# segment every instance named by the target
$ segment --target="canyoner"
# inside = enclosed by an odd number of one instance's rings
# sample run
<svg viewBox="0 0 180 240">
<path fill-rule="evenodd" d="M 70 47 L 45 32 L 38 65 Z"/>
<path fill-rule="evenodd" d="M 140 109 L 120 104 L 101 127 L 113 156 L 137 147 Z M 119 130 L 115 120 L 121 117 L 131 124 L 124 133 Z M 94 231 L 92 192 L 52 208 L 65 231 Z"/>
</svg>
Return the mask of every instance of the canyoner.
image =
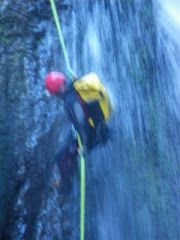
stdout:
<svg viewBox="0 0 180 240">
<path fill-rule="evenodd" d="M 81 175 L 80 182 L 81 180 L 80 207 L 80 239 L 84 240 L 85 228 L 85 162 L 84 155 L 100 144 L 105 144 L 110 137 L 110 131 L 108 126 L 108 122 L 113 111 L 113 108 L 107 91 L 95 73 L 92 72 L 82 77 L 77 77 L 70 67 L 69 61 L 64 42 L 54 0 L 50 0 L 52 10 L 64 56 L 67 69 L 67 74 L 64 74 L 58 71 L 53 71 L 47 74 L 45 81 L 46 88 L 50 94 L 57 97 L 62 100 L 63 100 L 66 112 L 76 131 L 76 138 L 71 131 L 63 146 L 62 145 L 53 158 L 48 162 L 46 170 L 47 176 L 51 172 L 54 165 L 56 162 L 59 169 L 61 177 L 61 193 L 67 195 L 71 192 L 72 188 L 73 174 L 78 171 L 77 159 L 80 155 L 81 165 Z M 66 81 L 70 78 L 71 82 Z"/>
</svg>

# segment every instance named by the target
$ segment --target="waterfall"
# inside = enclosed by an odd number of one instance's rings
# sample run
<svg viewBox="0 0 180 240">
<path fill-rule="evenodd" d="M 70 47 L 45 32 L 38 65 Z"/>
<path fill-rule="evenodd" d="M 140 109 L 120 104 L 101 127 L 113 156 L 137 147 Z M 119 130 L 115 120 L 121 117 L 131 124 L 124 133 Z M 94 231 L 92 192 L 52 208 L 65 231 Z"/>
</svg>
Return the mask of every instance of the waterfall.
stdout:
<svg viewBox="0 0 180 240">
<path fill-rule="evenodd" d="M 71 2 L 73 9 L 69 22 L 72 27 L 71 32 L 66 35 L 66 40 L 72 67 L 80 76 L 94 70 L 110 92 L 115 108 L 115 112 L 110 125 L 116 132 L 112 141 L 105 148 L 95 150 L 86 160 L 87 170 L 87 192 L 86 239 L 179 239 L 179 233 L 179 205 L 177 184 L 179 177 L 179 152 L 178 148 L 180 139 L 178 127 L 179 121 L 179 87 L 178 78 L 179 46 L 176 38 L 169 32 L 170 26 L 176 28 L 175 24 L 162 20 L 167 17 L 162 1 L 159 7 L 157 3 L 144 1 L 87 1 Z"/>
<path fill-rule="evenodd" d="M 94 150 L 86 156 L 86 201 L 85 240 L 180 240 L 180 193 L 179 189 L 180 173 L 180 153 L 179 149 L 180 139 L 179 124 L 180 86 L 179 81 L 180 71 L 178 65 L 180 58 L 180 45 L 178 39 L 180 28 L 179 17 L 177 13 L 179 6 L 178 1 L 148 0 L 63 0 L 56 3 L 71 67 L 80 77 L 92 71 L 96 73 L 109 92 L 114 106 L 114 112 L 109 124 L 112 131 L 112 138 L 105 146 L 101 146 Z M 79 238 L 79 178 L 75 176 L 73 190 L 70 198 L 63 198 L 59 193 L 57 185 L 61 181 L 58 170 L 54 168 L 50 182 L 46 182 L 48 193 L 43 193 L 42 176 L 43 170 L 48 161 L 66 139 L 70 128 L 70 123 L 65 115 L 61 102 L 53 97 L 49 98 L 45 95 L 44 79 L 47 72 L 54 70 L 65 72 L 66 68 L 50 6 L 48 1 L 39 0 L 38 3 L 29 1 L 23 3 L 17 0 L 13 6 L 11 1 L 4 0 L 0 7 L 1 16 L 0 18 L 1 50 L 0 92 L 2 97 L 1 104 L 1 119 L 4 123 L 0 128 L 2 152 L 0 166 L 0 179 L 1 183 L 0 196 L 3 200 L 0 204 L 0 210 L 3 209 L 0 220 L 4 229 L 0 229 L 2 240 L 9 239 L 52 239 L 73 240 Z M 4 166 L 8 169 L 5 177 L 1 173 Z M 10 206 L 9 210 L 4 209 Z"/>
</svg>

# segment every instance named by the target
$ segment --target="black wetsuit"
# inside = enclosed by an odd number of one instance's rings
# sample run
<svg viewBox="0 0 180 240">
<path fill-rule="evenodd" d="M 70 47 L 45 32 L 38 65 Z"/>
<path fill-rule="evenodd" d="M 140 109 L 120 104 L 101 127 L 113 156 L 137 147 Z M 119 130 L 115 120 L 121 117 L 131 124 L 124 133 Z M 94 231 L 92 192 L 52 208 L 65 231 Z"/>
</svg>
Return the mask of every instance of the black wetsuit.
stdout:
<svg viewBox="0 0 180 240">
<path fill-rule="evenodd" d="M 66 92 L 63 99 L 64 99 L 65 107 L 67 111 L 68 115 L 69 118 L 73 125 L 76 130 L 80 135 L 82 143 L 85 147 L 87 150 L 91 150 L 92 148 L 96 146 L 98 140 L 97 138 L 97 134 L 99 127 L 101 124 L 105 124 L 104 117 L 98 101 L 96 101 L 89 103 L 85 103 L 82 99 L 78 93 L 71 84 L 66 91 Z M 87 120 L 91 117 L 95 126 L 96 127 L 92 127 Z"/>
<path fill-rule="evenodd" d="M 99 144 L 106 142 L 108 138 L 108 133 L 107 135 L 108 130 L 105 122 L 103 114 L 98 101 L 91 102 L 90 104 L 85 103 L 80 96 L 74 88 L 72 83 L 68 87 L 63 97 L 66 111 L 67 109 L 68 116 L 70 120 L 74 126 L 75 130 L 79 133 L 83 145 L 87 151 L 91 150 Z M 77 164 L 76 160 L 78 155 L 78 144 L 77 139 L 73 138 L 71 132 L 64 145 L 56 154 L 54 158 L 53 162 L 57 162 L 61 177 L 62 181 L 62 186 L 66 188 L 69 186 L 72 180 L 71 178 L 73 174 L 77 169 Z M 91 117 L 95 126 L 95 127 L 90 126 L 87 118 Z"/>
</svg>

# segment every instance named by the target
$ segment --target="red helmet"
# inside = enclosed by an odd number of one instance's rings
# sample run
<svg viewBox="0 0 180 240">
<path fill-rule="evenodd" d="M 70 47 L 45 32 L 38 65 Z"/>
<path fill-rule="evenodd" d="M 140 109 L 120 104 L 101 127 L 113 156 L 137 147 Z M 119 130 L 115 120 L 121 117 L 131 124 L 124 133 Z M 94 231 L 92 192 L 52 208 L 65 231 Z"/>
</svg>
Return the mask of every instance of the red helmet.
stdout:
<svg viewBox="0 0 180 240">
<path fill-rule="evenodd" d="M 52 94 L 56 94 L 66 80 L 64 75 L 63 74 L 59 72 L 54 71 L 47 74 L 49 75 L 46 76 L 45 83 L 46 89 Z"/>
</svg>

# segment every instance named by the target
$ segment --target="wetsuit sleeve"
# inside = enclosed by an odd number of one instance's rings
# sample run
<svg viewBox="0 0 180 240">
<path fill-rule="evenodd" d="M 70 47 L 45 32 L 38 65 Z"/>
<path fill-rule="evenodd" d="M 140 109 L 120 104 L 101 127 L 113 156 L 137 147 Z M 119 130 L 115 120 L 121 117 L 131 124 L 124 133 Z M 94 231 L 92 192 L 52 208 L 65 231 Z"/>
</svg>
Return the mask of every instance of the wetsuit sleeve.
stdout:
<svg viewBox="0 0 180 240">
<path fill-rule="evenodd" d="M 83 146 L 86 147 L 88 143 L 89 129 L 89 125 L 85 117 L 84 112 L 82 108 L 80 103 L 77 101 L 75 101 L 72 107 L 68 109 L 69 115 L 74 126 L 76 130 L 80 135 Z"/>
<path fill-rule="evenodd" d="M 73 124 L 76 130 L 80 135 L 82 142 L 82 143 L 85 147 L 87 144 L 88 139 L 89 135 L 89 130 L 88 125 L 89 125 L 86 119 L 84 112 L 80 103 L 74 90 L 73 89 L 68 92 L 67 93 L 64 100 L 68 115 L 70 120 Z"/>
</svg>

